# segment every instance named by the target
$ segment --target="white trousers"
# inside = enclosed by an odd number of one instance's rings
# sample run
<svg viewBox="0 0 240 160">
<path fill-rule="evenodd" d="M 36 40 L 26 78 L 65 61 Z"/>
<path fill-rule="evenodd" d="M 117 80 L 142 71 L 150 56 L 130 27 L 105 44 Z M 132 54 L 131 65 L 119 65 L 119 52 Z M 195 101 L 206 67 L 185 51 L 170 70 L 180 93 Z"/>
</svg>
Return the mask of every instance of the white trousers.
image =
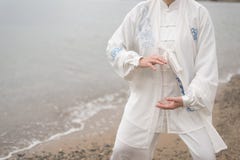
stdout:
<svg viewBox="0 0 240 160">
<path fill-rule="evenodd" d="M 178 134 L 179 136 L 188 147 L 188 148 L 193 159 L 194 160 L 216 160 L 216 158 L 214 150 L 209 137 L 204 127 L 203 128 L 187 133 L 182 134 Z M 158 138 L 160 134 L 161 133 L 155 133 L 155 134 L 152 139 L 149 149 L 145 149 L 133 147 L 128 145 L 117 138 L 116 138 L 114 146 L 112 155 L 110 160 L 152 160 L 154 151 L 157 144 Z"/>
</svg>

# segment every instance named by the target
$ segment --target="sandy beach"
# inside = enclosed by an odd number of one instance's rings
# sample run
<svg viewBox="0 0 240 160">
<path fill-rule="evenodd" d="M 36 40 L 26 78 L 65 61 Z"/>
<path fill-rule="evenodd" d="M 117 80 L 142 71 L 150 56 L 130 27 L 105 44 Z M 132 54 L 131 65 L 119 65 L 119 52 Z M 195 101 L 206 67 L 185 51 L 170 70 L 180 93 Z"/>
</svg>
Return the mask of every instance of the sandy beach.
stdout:
<svg viewBox="0 0 240 160">
<path fill-rule="evenodd" d="M 85 127 L 83 131 L 77 132 L 71 134 L 49 142 L 41 144 L 27 151 L 15 154 L 11 159 L 16 160 L 26 159 L 27 160 L 37 159 L 56 160 L 75 160 L 79 159 L 86 160 L 108 160 L 111 154 L 116 132 L 123 112 L 124 102 L 118 109 L 110 110 L 104 110 L 100 112 L 92 118 L 87 120 Z M 217 96 L 215 103 L 214 114 L 213 118 L 214 125 L 227 144 L 229 148 L 217 154 L 217 160 L 239 160 L 240 158 L 240 108 L 239 109 L 240 101 L 239 97 L 240 95 L 240 74 L 232 77 L 231 81 L 227 83 L 219 85 Z M 167 160 L 190 160 L 191 158 L 186 146 L 177 135 L 170 135 L 162 134 L 159 139 L 158 145 L 155 151 L 154 158 L 156 160 L 162 159 Z M 99 126 L 98 121 L 104 121 L 105 127 Z"/>
</svg>

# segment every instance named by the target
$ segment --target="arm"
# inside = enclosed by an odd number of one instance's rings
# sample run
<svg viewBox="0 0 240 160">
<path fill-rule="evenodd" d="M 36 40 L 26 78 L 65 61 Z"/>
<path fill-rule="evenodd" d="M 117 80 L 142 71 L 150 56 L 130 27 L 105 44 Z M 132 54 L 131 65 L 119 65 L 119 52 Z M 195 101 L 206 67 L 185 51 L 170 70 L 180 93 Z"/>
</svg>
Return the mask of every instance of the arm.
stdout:
<svg viewBox="0 0 240 160">
<path fill-rule="evenodd" d="M 140 55 L 136 52 L 134 51 L 136 47 L 134 47 L 135 35 L 136 22 L 139 20 L 142 11 L 140 5 L 143 3 L 139 3 L 139 5 L 137 5 L 127 14 L 119 28 L 117 29 L 111 38 L 108 42 L 108 45 L 106 51 L 108 59 L 110 63 L 114 68 L 115 71 L 118 75 L 126 80 L 130 81 L 134 77 L 134 73 L 140 68 L 148 68 L 148 67 L 156 71 L 157 67 L 156 69 L 155 64 L 162 65 L 167 63 L 165 59 L 161 56 L 152 54 L 148 56 L 144 57 Z"/>
<path fill-rule="evenodd" d="M 194 68 L 196 73 L 187 90 L 185 96 L 182 96 L 184 106 L 188 106 L 195 110 L 206 108 L 209 113 L 212 112 L 218 84 L 218 69 L 216 51 L 216 46 L 214 30 L 212 20 L 206 8 L 202 8 L 202 16 L 200 16 L 200 25 L 198 38 L 197 43 L 197 53 L 195 61 L 195 68 Z"/>
<path fill-rule="evenodd" d="M 218 70 L 216 52 L 216 46 L 214 30 L 211 18 L 206 8 L 202 8 L 200 18 L 200 22 L 199 31 L 197 39 L 197 54 L 195 60 L 194 68 L 195 72 L 195 75 L 188 87 L 183 96 L 179 97 L 167 97 L 165 100 L 169 101 L 169 103 L 165 103 L 161 101 L 158 102 L 156 106 L 160 108 L 167 109 L 175 109 L 182 106 L 187 107 L 189 111 L 204 109 L 209 113 L 211 113 L 213 107 L 217 89 L 218 83 Z"/>
<path fill-rule="evenodd" d="M 141 57 L 138 53 L 133 50 L 133 40 L 135 36 L 135 23 L 137 16 L 136 8 L 133 8 L 126 16 L 123 21 L 122 23 L 115 32 L 111 38 L 108 42 L 108 45 L 106 51 L 107 56 L 109 63 L 110 61 L 111 66 L 113 66 L 114 70 L 118 75 L 126 80 L 130 80 L 133 75 L 134 71 L 138 68 L 139 64 L 139 61 Z"/>
</svg>

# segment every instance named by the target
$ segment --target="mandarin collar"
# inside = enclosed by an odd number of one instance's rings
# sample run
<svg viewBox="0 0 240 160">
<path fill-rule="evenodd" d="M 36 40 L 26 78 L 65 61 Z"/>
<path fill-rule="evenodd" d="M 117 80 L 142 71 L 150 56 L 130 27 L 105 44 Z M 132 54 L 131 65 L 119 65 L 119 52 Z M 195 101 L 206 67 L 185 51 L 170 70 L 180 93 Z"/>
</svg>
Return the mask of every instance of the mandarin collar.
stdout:
<svg viewBox="0 0 240 160">
<path fill-rule="evenodd" d="M 161 8 L 162 9 L 167 10 L 165 11 L 169 11 L 179 8 L 179 1 L 181 0 L 174 0 L 169 6 L 163 1 L 165 0 L 160 0 Z"/>
</svg>

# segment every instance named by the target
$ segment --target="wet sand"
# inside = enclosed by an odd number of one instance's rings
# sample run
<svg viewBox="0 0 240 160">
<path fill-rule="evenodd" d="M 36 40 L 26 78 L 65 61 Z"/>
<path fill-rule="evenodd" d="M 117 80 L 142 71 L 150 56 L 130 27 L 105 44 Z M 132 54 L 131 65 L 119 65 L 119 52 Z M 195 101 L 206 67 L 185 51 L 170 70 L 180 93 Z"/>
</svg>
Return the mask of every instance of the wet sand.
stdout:
<svg viewBox="0 0 240 160">
<path fill-rule="evenodd" d="M 104 110 L 102 111 L 92 118 L 87 120 L 86 125 L 83 131 L 77 132 L 71 134 L 49 142 L 41 144 L 27 151 L 16 154 L 10 159 L 17 159 L 19 160 L 24 159 L 28 160 L 32 159 L 61 160 L 75 160 L 79 159 L 86 160 L 108 160 L 112 152 L 112 149 L 116 133 L 123 111 L 124 102 L 118 109 L 110 110 Z M 228 149 L 217 154 L 217 160 L 236 160 L 240 159 L 240 101 L 239 97 L 240 95 L 240 75 L 236 75 L 231 80 L 231 81 L 225 84 L 220 84 L 217 94 L 214 110 L 214 120 L 213 118 L 214 125 L 228 146 Z M 156 160 L 160 159 L 169 160 L 190 160 L 191 158 L 186 146 L 178 136 L 174 135 L 170 135 L 162 134 L 159 139 L 158 145 L 155 151 L 154 158 Z M 99 125 L 99 121 L 104 122 L 106 126 Z"/>
</svg>

